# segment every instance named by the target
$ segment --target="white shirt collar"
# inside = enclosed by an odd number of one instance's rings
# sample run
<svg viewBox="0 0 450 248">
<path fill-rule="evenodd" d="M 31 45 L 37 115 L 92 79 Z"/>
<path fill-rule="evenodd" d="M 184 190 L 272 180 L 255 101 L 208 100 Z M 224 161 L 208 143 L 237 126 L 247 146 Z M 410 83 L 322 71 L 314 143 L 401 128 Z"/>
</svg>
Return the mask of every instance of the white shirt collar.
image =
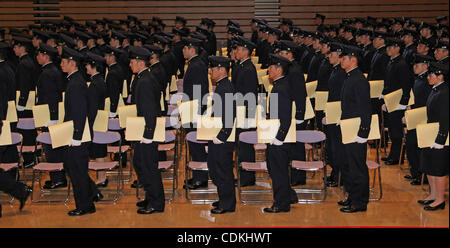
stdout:
<svg viewBox="0 0 450 248">
<path fill-rule="evenodd" d="M 428 72 L 428 70 L 427 70 L 423 72 L 418 75 L 419 76 L 420 76 Z"/>
<path fill-rule="evenodd" d="M 96 73 L 92 75 L 91 74 L 91 78 L 92 78 L 97 75 L 101 73 L 98 72 Z"/>
<path fill-rule="evenodd" d="M 46 67 L 45 66 L 52 63 L 52 61 L 51 61 L 43 65 L 42 66 L 42 67 Z"/>
<path fill-rule="evenodd" d="M 272 81 L 274 81 L 274 82 L 280 79 L 286 77 L 284 76 L 280 76 L 280 77 Z"/>
<path fill-rule="evenodd" d="M 159 61 L 158 61 L 154 63 L 149 66 L 151 67 L 156 64 L 161 62 Z"/>
<path fill-rule="evenodd" d="M 438 61 L 441 61 L 449 57 L 450 56 L 446 56 L 446 57 Z"/>
<path fill-rule="evenodd" d="M 248 57 L 248 58 L 240 62 L 241 65 L 246 61 L 250 59 L 250 57 Z"/>
<path fill-rule="evenodd" d="M 359 67 L 357 66 L 347 72 L 348 73 L 352 72 L 353 71 Z"/>
<path fill-rule="evenodd" d="M 188 61 L 189 62 L 194 58 L 198 56 L 199 55 L 195 55 L 191 57 Z"/>
<path fill-rule="evenodd" d="M 108 66 L 110 67 L 118 63 L 116 62 L 115 62 L 110 65 Z"/>
<path fill-rule="evenodd" d="M 393 58 L 390 59 L 393 60 L 400 56 L 400 54 L 399 54 Z"/>
<path fill-rule="evenodd" d="M 74 71 L 67 76 L 67 78 L 68 78 L 75 73 L 79 71 L 77 70 Z"/>
<path fill-rule="evenodd" d="M 148 67 L 145 67 L 145 68 L 138 72 L 138 75 L 142 73 L 143 71 L 148 70 Z"/>
<path fill-rule="evenodd" d="M 227 78 L 229 76 L 225 76 L 216 81 L 219 82 L 225 78 Z"/>
</svg>

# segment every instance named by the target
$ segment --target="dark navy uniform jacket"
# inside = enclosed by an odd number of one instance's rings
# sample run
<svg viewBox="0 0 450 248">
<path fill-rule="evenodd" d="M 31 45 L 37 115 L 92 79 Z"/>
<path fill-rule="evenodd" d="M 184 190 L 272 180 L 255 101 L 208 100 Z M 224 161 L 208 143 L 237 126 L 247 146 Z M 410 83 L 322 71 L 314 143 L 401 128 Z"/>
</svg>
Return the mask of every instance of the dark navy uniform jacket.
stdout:
<svg viewBox="0 0 450 248">
<path fill-rule="evenodd" d="M 49 104 L 50 114 L 50 120 L 58 120 L 58 103 L 62 101 L 63 81 L 63 76 L 61 72 L 54 63 L 50 63 L 42 67 L 42 71 L 38 80 L 37 87 L 37 105 L 45 104 Z"/>
<path fill-rule="evenodd" d="M 426 72 L 416 76 L 415 79 L 413 87 L 414 100 L 414 104 L 412 107 L 413 109 L 422 107 L 426 106 L 427 100 L 432 90 L 432 86 L 428 83 L 427 76 L 428 75 Z"/>
<path fill-rule="evenodd" d="M 426 104 L 427 108 L 427 123 L 431 123 L 438 122 L 439 124 L 439 131 L 435 141 L 436 144 L 444 145 L 448 135 L 449 129 L 449 96 L 448 83 L 444 82 L 432 89 L 432 91 L 429 96 Z"/>
<path fill-rule="evenodd" d="M 386 51 L 386 47 L 384 46 L 375 51 L 371 61 L 370 70 L 368 74 L 368 79 L 369 81 L 374 80 L 385 80 L 386 70 L 387 65 L 390 59 L 388 55 L 387 57 Z"/>
<path fill-rule="evenodd" d="M 98 110 L 104 110 L 105 106 L 105 100 L 107 97 L 107 87 L 102 74 L 99 73 L 92 76 L 91 77 L 91 83 L 88 87 L 89 101 L 89 122 L 93 125 L 94 122 L 97 115 Z"/>
<path fill-rule="evenodd" d="M 217 136 L 218 139 L 225 143 L 231 134 L 234 121 L 236 114 L 235 112 L 236 106 L 233 96 L 235 92 L 234 88 L 232 84 L 228 79 L 228 77 L 224 77 L 224 78 L 218 81 L 214 92 L 213 99 L 213 117 L 222 117 L 222 128 Z M 215 100 L 221 102 L 220 106 L 215 104 Z M 227 101 L 226 93 L 233 94 L 228 97 L 228 101 Z M 220 100 L 217 99 L 218 96 Z M 220 115 L 217 113 L 221 113 Z M 220 109 L 217 108 L 220 107 Z"/>
<path fill-rule="evenodd" d="M 384 83 L 383 95 L 385 95 L 395 91 L 399 89 L 403 89 L 403 94 L 400 103 L 402 105 L 407 105 L 410 97 L 410 92 L 413 85 L 414 81 L 413 75 L 408 65 L 401 55 L 400 55 L 395 58 L 389 60 L 386 70 L 386 75 Z"/>
<path fill-rule="evenodd" d="M 19 59 L 19 63 L 16 69 L 15 77 L 16 81 L 16 86 L 20 93 L 19 101 L 18 105 L 25 107 L 28 100 L 29 92 L 35 90 L 36 84 L 39 74 L 39 69 L 37 69 L 33 60 L 29 54 L 25 54 Z"/>
<path fill-rule="evenodd" d="M 115 63 L 108 68 L 108 73 L 106 77 L 106 83 L 108 92 L 108 96 L 110 99 L 111 104 L 110 108 L 110 112 L 115 113 L 117 110 L 120 94 L 122 93 L 123 87 L 123 82 L 125 78 L 121 65 L 118 64 L 120 63 Z"/>
<path fill-rule="evenodd" d="M 277 98 L 278 98 L 277 106 L 278 118 L 280 121 L 280 126 L 278 131 L 276 135 L 276 139 L 283 142 L 285 139 L 290 127 L 292 119 L 292 100 L 290 92 L 290 88 L 289 83 L 286 77 L 283 77 L 275 81 L 272 89 L 271 94 L 278 94 Z M 273 108 L 272 104 L 274 104 L 273 98 L 270 98 L 269 105 L 270 110 Z"/>
<path fill-rule="evenodd" d="M 68 76 L 68 83 L 65 95 L 65 99 L 64 103 L 65 113 L 64 122 L 73 121 L 74 129 L 73 140 L 77 140 L 81 141 L 83 134 L 86 120 L 88 116 L 89 112 L 89 100 L 88 87 L 86 82 L 81 72 L 77 71 L 72 74 Z M 90 129 L 92 132 L 92 125 Z"/>
<path fill-rule="evenodd" d="M 291 65 L 289 66 L 287 78 L 290 87 L 290 91 L 292 96 L 292 100 L 295 101 L 296 111 L 295 115 L 295 119 L 300 120 L 304 120 L 305 111 L 306 105 L 306 87 L 305 83 L 304 74 L 302 70 L 300 65 L 295 61 L 291 61 Z"/>
</svg>

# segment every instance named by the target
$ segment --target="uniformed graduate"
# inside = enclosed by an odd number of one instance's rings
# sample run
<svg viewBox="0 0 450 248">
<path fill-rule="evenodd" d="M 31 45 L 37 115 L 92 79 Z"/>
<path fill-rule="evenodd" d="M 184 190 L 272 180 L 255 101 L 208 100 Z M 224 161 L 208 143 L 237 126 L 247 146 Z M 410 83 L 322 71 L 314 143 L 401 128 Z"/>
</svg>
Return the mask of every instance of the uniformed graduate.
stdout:
<svg viewBox="0 0 450 248">
<path fill-rule="evenodd" d="M 308 76 L 306 80 L 306 82 L 311 82 L 317 80 L 317 76 L 318 72 L 321 62 L 324 57 L 322 53 L 321 54 L 321 49 L 322 45 L 320 41 L 321 37 L 318 33 L 313 36 L 312 50 L 313 49 L 314 50 L 307 68 L 307 72 Z"/>
<path fill-rule="evenodd" d="M 58 52 L 56 48 L 53 48 L 41 42 L 37 51 L 37 61 L 42 68 L 42 70 L 37 83 L 37 105 L 48 104 L 50 112 L 50 122 L 46 124 L 46 127 L 57 124 L 58 120 L 58 103 L 62 102 L 62 98 L 63 76 L 57 65 L 53 63 L 53 59 L 58 56 Z M 66 174 L 64 170 L 59 172 L 50 172 L 50 180 L 45 182 L 44 189 L 54 189 L 67 186 Z M 45 152 L 47 162 L 56 163 L 62 163 L 64 159 L 64 148 L 53 149 L 50 145 L 43 144 L 43 148 Z"/>
<path fill-rule="evenodd" d="M 7 103 L 9 101 L 16 101 L 16 89 L 15 74 L 9 63 L 8 58 L 8 54 L 10 51 L 10 45 L 4 42 L 0 42 L 0 83 L 1 91 L 0 96 L 3 100 L 1 101 L 6 101 L 5 105 L 3 105 L 4 109 L 5 117 L 6 119 Z M 3 153 L 2 160 L 0 160 L 0 163 L 13 163 L 17 161 L 19 156 L 17 146 L 11 145 L 3 148 Z M 16 171 L 13 169 L 6 174 L 16 175 Z M 12 131 L 15 127 L 15 123 L 11 123 Z"/>
<path fill-rule="evenodd" d="M 303 41 L 304 47 L 304 51 L 302 55 L 299 60 L 299 62 L 305 72 L 307 73 L 309 68 L 310 62 L 312 58 L 314 55 L 315 51 L 313 47 L 314 37 L 315 37 L 315 33 L 307 31 L 302 31 L 302 34 L 304 38 L 304 43 Z"/>
<path fill-rule="evenodd" d="M 163 51 L 164 50 L 156 46 L 150 46 L 146 45 L 145 48 L 149 51 L 151 55 L 149 59 L 150 68 L 151 72 L 155 77 L 157 79 L 161 94 L 162 93 L 164 100 L 166 96 L 166 89 L 169 83 L 169 76 L 166 71 L 163 64 L 160 62 L 160 58 Z M 167 103 L 168 102 L 164 101 L 165 107 L 165 111 L 159 114 L 164 116 L 166 112 L 167 114 Z"/>
<path fill-rule="evenodd" d="M 138 177 L 139 183 L 143 185 L 145 192 L 145 200 L 137 203 L 138 209 L 137 214 L 151 214 L 157 212 L 163 212 L 165 205 L 165 199 L 163 186 L 160 172 L 158 168 L 158 142 L 153 141 L 157 118 L 160 112 L 160 90 L 156 79 L 149 71 L 147 65 L 150 56 L 150 52 L 144 48 L 140 47 L 131 47 L 130 52 L 130 66 L 133 72 L 137 75 L 135 79 L 136 88 L 135 93 L 135 98 L 137 110 L 137 115 L 145 118 L 145 128 L 143 137 L 141 141 L 135 145 L 134 166 Z"/>
<path fill-rule="evenodd" d="M 236 92 L 239 96 L 255 99 L 255 103 L 238 101 L 237 106 L 246 106 L 246 113 L 245 117 L 249 119 L 255 119 L 256 107 L 257 102 L 256 102 L 258 91 L 258 79 L 256 69 L 251 60 L 251 53 L 256 46 L 249 39 L 239 36 L 236 39 L 236 48 L 235 57 L 237 61 L 233 67 L 232 78 L 232 83 Z M 253 146 L 245 143 L 239 143 L 239 162 L 255 162 L 255 151 Z M 247 171 L 241 170 L 240 175 L 240 181 L 241 187 L 251 186 L 255 184 L 255 173 Z M 236 130 L 237 138 L 242 131 L 252 131 L 251 127 L 247 127 L 243 128 L 239 128 Z"/>
<path fill-rule="evenodd" d="M 421 167 L 425 174 L 427 175 L 430 186 L 430 194 L 426 199 L 417 201 L 421 204 L 426 206 L 423 208 L 428 211 L 432 211 L 441 209 L 445 209 L 445 199 L 446 177 L 449 173 L 449 147 L 444 145 L 448 137 L 449 127 L 449 103 L 448 78 L 448 66 L 436 63 L 432 63 L 429 70 L 430 72 L 427 77 L 429 84 L 433 86 L 433 88 L 427 100 L 427 123 L 439 123 L 439 130 L 434 144 L 429 148 L 424 148 L 421 154 Z"/>
<path fill-rule="evenodd" d="M 65 113 L 64 122 L 73 121 L 74 131 L 72 139 L 66 150 L 64 162 L 64 169 L 68 174 L 73 186 L 76 209 L 67 212 L 69 216 L 80 216 L 96 212 L 94 201 L 100 201 L 104 196 L 99 192 L 95 184 L 91 179 L 88 172 L 89 154 L 88 147 L 90 143 L 82 143 L 82 138 L 89 112 L 89 100 L 87 83 L 82 76 L 78 68 L 82 63 L 83 55 L 72 49 L 68 48 L 64 48 L 61 64 L 62 71 L 68 74 L 68 83 L 64 103 Z M 90 126 L 91 136 L 92 138 L 92 126 Z"/>
<path fill-rule="evenodd" d="M 184 58 L 188 60 L 188 66 L 183 81 L 183 92 L 189 99 L 182 99 L 185 101 L 198 100 L 201 111 L 202 113 L 206 109 L 206 105 L 202 104 L 203 95 L 204 96 L 209 93 L 208 71 L 208 67 L 198 55 L 199 49 L 201 45 L 201 41 L 193 38 L 184 38 L 183 40 L 184 44 L 183 51 Z M 188 185 L 185 186 L 194 189 L 207 187 L 208 183 L 208 172 L 200 171 L 194 171 L 192 180 L 188 180 Z M 188 142 L 190 154 L 191 154 L 194 161 L 205 162 L 207 161 L 207 155 L 205 149 L 206 145 Z M 191 128 L 187 128 L 187 132 L 195 130 Z"/>
<path fill-rule="evenodd" d="M 296 121 L 296 130 L 305 130 L 307 122 L 305 122 L 304 118 L 306 106 L 306 88 L 304 74 L 301 67 L 295 59 L 294 54 L 298 46 L 292 41 L 285 41 L 281 40 L 278 55 L 282 56 L 290 61 L 286 77 L 289 83 L 292 99 L 295 103 L 296 109 L 295 117 Z M 306 161 L 305 144 L 298 142 L 292 145 L 291 158 L 293 160 L 302 161 Z M 291 170 L 291 185 L 294 186 L 306 184 L 306 172 L 301 170 Z"/>
<path fill-rule="evenodd" d="M 375 50 L 372 43 L 371 36 L 372 32 L 371 30 L 363 29 L 359 29 L 357 32 L 361 46 L 362 50 L 363 48 L 362 60 L 359 67 L 363 72 L 368 74 L 370 71 L 371 64 L 372 58 L 375 52 Z"/>
<path fill-rule="evenodd" d="M 163 51 L 161 55 L 160 60 L 164 67 L 168 77 L 169 82 L 169 84 L 172 77 L 172 75 L 176 75 L 176 65 L 175 67 L 176 59 L 172 51 L 169 47 L 170 41 L 167 39 L 171 39 L 169 37 L 165 37 L 158 35 L 153 35 L 152 37 L 153 41 L 153 45 L 157 46 L 163 49 Z"/>
<path fill-rule="evenodd" d="M 435 48 L 434 55 L 436 62 L 444 65 L 447 66 L 449 65 L 449 43 L 440 41 Z"/>
<path fill-rule="evenodd" d="M 418 41 L 417 49 L 417 53 L 421 55 L 425 55 L 432 56 L 434 57 L 433 50 L 434 46 L 435 46 L 430 39 L 424 39 L 422 36 Z"/>
<path fill-rule="evenodd" d="M 233 85 L 228 79 L 228 73 L 230 68 L 231 62 L 230 58 L 215 56 L 209 56 L 209 62 L 211 81 L 216 87 L 213 96 L 213 117 L 222 117 L 222 128 L 217 136 L 213 140 L 208 142 L 208 168 L 213 182 L 217 187 L 219 197 L 219 201 L 213 204 L 212 214 L 222 214 L 235 211 L 236 201 L 234 179 L 233 168 L 234 170 L 233 158 L 234 142 L 227 141 L 231 134 L 233 127 L 235 116 L 235 106 L 234 95 L 235 91 Z"/>
<path fill-rule="evenodd" d="M 329 91 L 328 82 L 332 69 L 332 65 L 331 65 L 327 56 L 330 50 L 330 46 L 331 40 L 326 37 L 320 37 L 320 48 L 321 46 L 320 53 L 320 62 L 317 73 L 317 80 L 318 82 L 316 90 L 319 91 Z M 316 111 L 315 121 L 315 125 L 318 130 L 323 130 L 322 119 L 325 115 L 324 111 Z M 315 105 L 315 101 L 313 101 L 314 107 Z M 309 73 L 308 76 L 309 78 Z"/>
<path fill-rule="evenodd" d="M 19 57 L 19 63 L 16 69 L 15 76 L 17 88 L 20 92 L 19 100 L 17 104 L 18 118 L 32 118 L 32 110 L 25 110 L 26 103 L 27 103 L 30 91 L 34 91 L 36 87 L 36 82 L 38 78 L 40 70 L 35 66 L 34 59 L 28 54 L 28 50 L 31 46 L 31 42 L 28 38 L 13 37 L 14 43 L 13 49 L 16 56 Z M 30 146 L 34 146 L 37 135 L 36 130 L 19 130 L 23 137 L 23 145 Z M 34 154 L 25 153 L 23 154 L 24 160 L 24 167 L 27 168 L 34 165 Z"/>
<path fill-rule="evenodd" d="M 392 143 L 388 157 L 382 159 L 386 165 L 393 165 L 398 164 L 401 151 L 401 145 L 403 137 L 403 128 L 402 119 L 404 115 L 404 111 L 406 110 L 410 96 L 410 92 L 414 82 L 413 75 L 409 67 L 409 66 L 400 54 L 404 44 L 401 40 L 394 38 L 389 38 L 387 41 L 387 53 L 390 59 L 386 69 L 386 75 L 383 92 L 382 91 L 383 96 L 393 92 L 402 88 L 403 94 L 398 109 L 386 114 L 386 121 L 388 125 L 388 131 Z"/>
<path fill-rule="evenodd" d="M 419 55 L 415 55 L 414 60 L 414 67 L 415 79 L 413 87 L 414 101 L 414 105 L 411 106 L 411 109 L 415 109 L 425 107 L 428 97 L 431 92 L 432 88 L 427 80 L 429 64 L 434 61 L 432 57 L 428 56 Z M 408 161 L 410 168 L 410 175 L 405 176 L 405 178 L 411 180 L 411 185 L 421 185 L 422 173 L 420 169 L 420 154 L 422 149 L 418 148 L 416 130 L 412 129 L 407 131 L 406 138 L 406 149 Z"/>
<path fill-rule="evenodd" d="M 416 32 L 410 30 L 404 29 L 401 35 L 401 38 L 405 45 L 404 50 L 403 48 L 402 56 L 411 67 L 411 70 L 414 64 L 414 54 L 415 54 L 417 50 L 417 46 L 415 43 L 416 37 L 418 36 Z"/>
<path fill-rule="evenodd" d="M 282 18 L 280 28 L 282 32 L 282 33 L 280 36 L 280 40 L 290 40 L 291 42 L 292 38 L 290 36 L 292 25 L 293 27 L 293 23 L 291 19 L 286 18 Z"/>
<path fill-rule="evenodd" d="M 261 67 L 263 69 L 267 69 L 269 65 L 267 64 L 269 63 L 268 54 L 270 54 L 274 52 L 274 44 L 279 38 L 281 34 L 281 32 L 279 29 L 269 26 L 268 25 L 267 30 L 268 34 L 267 43 L 266 42 L 262 52 L 263 53 L 261 54 L 266 56 L 265 62 L 264 60 Z"/>
<path fill-rule="evenodd" d="M 327 140 L 327 152 L 329 163 L 332 168 L 331 174 L 329 178 L 327 178 L 327 187 L 338 187 L 339 173 L 342 173 L 342 167 L 344 166 L 345 158 L 345 150 L 343 146 L 340 128 L 337 124 L 327 124 L 326 128 Z M 329 60 L 332 67 L 332 71 L 328 81 L 329 92 L 327 102 L 335 102 L 340 101 L 342 87 L 347 76 L 346 72 L 342 68 L 340 64 L 340 59 L 339 57 L 343 50 L 342 44 L 338 43 L 331 43 L 330 46 Z M 342 178 L 340 181 L 341 185 L 343 184 Z"/>
<path fill-rule="evenodd" d="M 108 91 L 108 95 L 107 95 L 110 99 L 111 106 L 110 107 L 110 112 L 109 117 L 112 118 L 116 117 L 120 94 L 122 93 L 123 87 L 123 82 L 125 78 L 122 67 L 118 62 L 118 58 L 122 55 L 122 51 L 111 46 L 107 46 L 104 57 L 105 57 L 107 66 L 108 66 L 107 70 L 107 74 L 105 76 L 105 80 L 107 87 Z"/>
<path fill-rule="evenodd" d="M 173 54 L 174 54 L 177 61 L 176 64 L 176 69 L 179 73 L 178 75 L 178 79 L 182 79 L 184 76 L 185 71 L 184 70 L 185 63 L 186 61 L 183 55 L 183 52 L 184 42 L 181 38 L 186 37 L 189 35 L 184 30 L 175 28 L 172 31 L 173 35 L 174 33 L 173 40 Z"/>
<path fill-rule="evenodd" d="M 429 43 L 431 46 L 432 47 L 436 46 L 437 42 L 437 38 L 435 35 L 435 26 L 434 26 L 429 23 L 423 22 L 419 30 L 421 37 L 422 38 L 429 41 Z"/>
<path fill-rule="evenodd" d="M 352 213 L 362 211 L 366 211 L 369 198 L 369 175 L 366 163 L 367 151 L 367 138 L 369 134 L 371 121 L 370 92 L 370 87 L 368 81 L 364 76 L 362 72 L 358 67 L 358 63 L 362 51 L 356 47 L 345 47 L 341 55 L 341 66 L 348 75 L 342 87 L 341 96 L 341 107 L 342 111 L 341 120 L 353 118 L 361 118 L 361 122 L 357 136 L 353 143 L 344 144 L 345 156 L 345 160 L 343 171 L 344 186 L 349 194 L 347 199 L 337 203 L 345 207 L 340 209 L 341 212 L 348 213 Z"/>
<path fill-rule="evenodd" d="M 289 60 L 281 56 L 271 54 L 268 71 L 270 77 L 273 81 L 273 87 L 271 92 L 270 109 L 274 110 L 279 115 L 274 117 L 271 110 L 271 118 L 276 118 L 280 120 L 280 126 L 274 139 L 271 143 L 267 145 L 266 158 L 268 170 L 272 180 L 273 196 L 274 199 L 272 207 L 264 208 L 264 212 L 269 213 L 290 212 L 290 204 L 297 203 L 298 199 L 296 192 L 291 187 L 289 177 L 289 161 L 290 145 L 284 142 L 290 126 L 292 117 L 292 100 L 289 83 L 285 76 L 290 62 Z M 277 98 L 278 101 L 272 100 Z"/>
<path fill-rule="evenodd" d="M 206 46 L 207 47 L 206 50 L 207 51 L 209 55 L 215 55 L 215 54 L 217 50 L 217 40 L 216 35 L 214 31 L 214 28 L 216 24 L 214 21 L 208 18 L 202 18 L 200 25 L 201 25 L 205 28 L 210 32 L 210 35 L 208 37 L 208 42 Z"/>
<path fill-rule="evenodd" d="M 106 65 L 106 60 L 102 57 L 96 54 L 87 51 L 86 56 L 86 65 L 85 65 L 87 74 L 90 76 L 89 81 L 90 83 L 88 87 L 89 105 L 89 114 L 88 112 L 90 126 L 93 126 L 98 112 L 98 110 L 104 110 L 105 106 L 105 100 L 107 96 L 107 88 L 106 84 L 104 80 L 104 75 L 100 73 Z M 94 159 L 98 162 L 105 162 L 107 154 L 107 145 L 103 144 L 96 144 L 92 143 L 89 148 L 90 158 Z M 106 187 L 108 183 L 106 176 L 106 171 L 99 171 L 97 174 L 97 179 L 96 183 L 97 187 Z"/>
<path fill-rule="evenodd" d="M 314 24 L 318 26 L 317 27 L 316 30 L 319 31 L 321 30 L 324 24 L 326 18 L 327 17 L 318 13 L 315 14 Z"/>
<path fill-rule="evenodd" d="M 187 23 L 187 20 L 183 17 L 179 16 L 176 16 L 175 21 L 175 28 L 182 30 L 182 31 L 188 35 L 190 34 L 190 29 L 186 27 Z"/>
</svg>

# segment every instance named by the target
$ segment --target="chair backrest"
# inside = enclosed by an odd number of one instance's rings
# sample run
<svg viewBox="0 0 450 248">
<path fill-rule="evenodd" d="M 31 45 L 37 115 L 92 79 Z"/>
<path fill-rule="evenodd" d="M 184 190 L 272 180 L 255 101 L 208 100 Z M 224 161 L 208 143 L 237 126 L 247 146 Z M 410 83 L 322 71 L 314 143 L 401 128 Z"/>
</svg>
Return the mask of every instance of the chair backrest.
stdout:
<svg viewBox="0 0 450 248">
<path fill-rule="evenodd" d="M 319 131 L 307 130 L 299 130 L 301 131 L 296 131 L 296 141 L 302 143 L 310 143 L 310 144 L 314 143 L 318 143 L 326 140 L 326 136 L 323 132 Z"/>
<path fill-rule="evenodd" d="M 108 122 L 108 129 L 112 131 L 118 131 L 123 129 L 120 127 L 120 123 L 118 118 L 112 118 L 114 119 L 109 119 Z"/>
<path fill-rule="evenodd" d="M 190 142 L 201 144 L 205 144 L 209 142 L 205 141 L 198 141 L 197 138 L 197 133 L 196 131 L 193 131 L 189 132 L 186 136 L 186 140 Z"/>
<path fill-rule="evenodd" d="M 17 127 L 18 129 L 27 130 L 33 130 L 35 129 L 35 125 L 34 120 L 33 118 L 21 118 L 18 120 Z"/>
<path fill-rule="evenodd" d="M 252 145 L 258 144 L 257 133 L 256 131 L 248 131 L 240 133 L 239 138 L 239 142 L 241 142 L 249 144 L 254 144 Z"/>
<path fill-rule="evenodd" d="M 40 134 L 39 134 L 36 139 L 36 141 L 44 144 L 51 145 L 52 143 L 51 139 L 50 134 L 49 132 L 44 132 Z"/>
<path fill-rule="evenodd" d="M 94 132 L 93 138 L 92 142 L 96 144 L 111 144 L 117 142 L 121 140 L 121 137 L 119 133 L 117 132 Z"/>
<path fill-rule="evenodd" d="M 166 131 L 165 143 L 167 143 L 174 142 L 176 138 L 175 134 L 173 134 L 175 133 L 169 130 Z"/>
<path fill-rule="evenodd" d="M 176 126 L 179 121 L 177 117 L 166 117 L 166 122 L 165 127 L 168 128 Z"/>
<path fill-rule="evenodd" d="M 22 141 L 22 135 L 19 133 L 17 133 L 13 132 L 12 134 L 11 132 L 12 144 L 10 145 L 17 145 L 21 143 Z"/>
</svg>

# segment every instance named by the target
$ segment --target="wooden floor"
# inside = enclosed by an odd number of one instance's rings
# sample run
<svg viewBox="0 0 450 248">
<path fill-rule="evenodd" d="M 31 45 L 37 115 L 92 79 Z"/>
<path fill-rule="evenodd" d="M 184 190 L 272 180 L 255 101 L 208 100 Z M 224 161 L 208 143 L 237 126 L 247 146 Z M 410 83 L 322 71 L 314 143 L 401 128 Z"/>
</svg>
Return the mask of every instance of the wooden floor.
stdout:
<svg viewBox="0 0 450 248">
<path fill-rule="evenodd" d="M 426 198 L 426 192 L 419 186 L 411 186 L 408 181 L 403 178 L 407 171 L 400 169 L 400 165 L 392 166 L 382 165 L 382 177 L 383 197 L 381 201 L 369 203 L 367 212 L 362 213 L 346 214 L 340 212 L 336 201 L 343 199 L 341 189 L 337 188 L 328 188 L 328 194 L 325 202 L 316 204 L 293 204 L 290 213 L 272 214 L 264 214 L 262 209 L 272 204 L 246 205 L 238 203 L 235 213 L 220 215 L 211 215 L 209 211 L 211 208 L 210 204 L 192 204 L 186 201 L 182 187 L 184 176 L 183 168 L 179 170 L 180 180 L 174 201 L 165 205 L 165 212 L 146 216 L 137 214 L 135 190 L 130 188 L 131 183 L 126 183 L 123 193 L 117 203 L 96 203 L 97 213 L 80 217 L 69 217 L 66 213 L 74 208 L 74 201 L 72 196 L 68 204 L 32 204 L 28 201 L 23 211 L 19 213 L 17 201 L 10 205 L 6 202 L 8 198 L 4 195 L 0 197 L 3 208 L 3 218 L 0 218 L 0 227 L 5 228 L 110 228 L 181 227 L 445 227 L 449 228 L 448 192 L 446 196 L 446 209 L 433 212 L 424 211 L 422 206 L 418 204 L 416 200 Z M 313 182 L 322 176 L 316 175 L 308 182 Z M 114 188 L 115 184 L 110 182 L 109 188 Z"/>
</svg>

